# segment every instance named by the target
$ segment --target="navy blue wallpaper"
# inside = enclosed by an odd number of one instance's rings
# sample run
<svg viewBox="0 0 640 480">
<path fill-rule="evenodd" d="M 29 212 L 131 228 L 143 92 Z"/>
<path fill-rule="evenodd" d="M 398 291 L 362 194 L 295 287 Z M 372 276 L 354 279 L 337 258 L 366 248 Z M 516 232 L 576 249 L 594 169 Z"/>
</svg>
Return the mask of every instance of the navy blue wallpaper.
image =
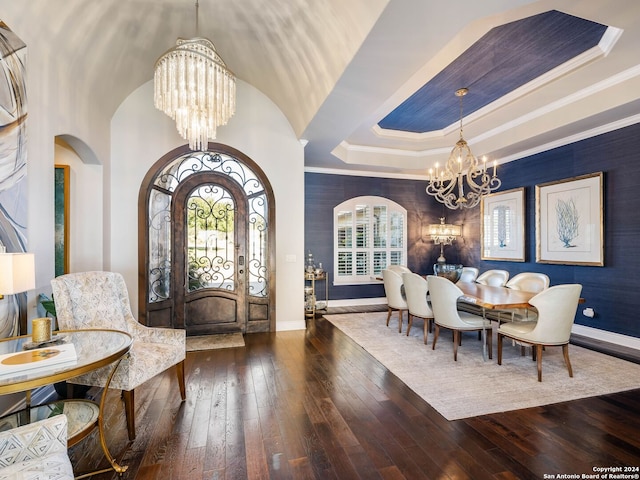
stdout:
<svg viewBox="0 0 640 480">
<path fill-rule="evenodd" d="M 525 271 L 543 272 L 549 275 L 552 285 L 567 283 L 581 283 L 586 303 L 579 307 L 575 323 L 640 338 L 640 317 L 638 313 L 640 290 L 640 257 L 637 245 L 640 234 L 640 207 L 637 201 L 640 182 L 640 123 L 503 165 L 498 167 L 503 190 L 524 186 L 526 191 L 526 262 L 480 261 L 479 207 L 469 210 L 445 212 L 447 223 L 463 224 L 463 238 L 444 250 L 448 262 L 479 266 L 481 272 L 493 268 L 507 269 L 513 275 Z M 344 200 L 363 195 L 379 195 L 396 201 L 408 210 L 408 267 L 420 274 L 431 273 L 431 267 L 439 253 L 439 249 L 422 236 L 422 226 L 436 222 L 442 214 L 442 206 L 425 193 L 425 181 L 305 173 L 305 249 L 312 252 L 333 278 L 333 208 Z M 599 171 L 604 171 L 605 227 L 605 267 L 594 267 L 539 264 L 535 262 L 535 185 Z M 370 298 L 385 296 L 381 285 L 334 287 L 330 282 L 330 299 Z M 581 312 L 584 307 L 592 307 L 597 315 L 593 318 L 584 317 Z"/>
</svg>

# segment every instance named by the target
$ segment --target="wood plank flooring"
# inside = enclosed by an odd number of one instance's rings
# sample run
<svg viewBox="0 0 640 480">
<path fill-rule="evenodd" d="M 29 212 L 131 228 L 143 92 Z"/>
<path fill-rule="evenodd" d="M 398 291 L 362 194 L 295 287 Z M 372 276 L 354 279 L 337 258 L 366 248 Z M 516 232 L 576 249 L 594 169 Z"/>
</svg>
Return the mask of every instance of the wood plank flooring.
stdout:
<svg viewBox="0 0 640 480">
<path fill-rule="evenodd" d="M 309 320 L 308 330 L 272 334 L 250 334 L 245 337 L 246 347 L 187 353 L 187 401 L 181 403 L 173 370 L 150 381 L 136 391 L 137 439 L 128 445 L 122 404 L 117 393 L 109 391 L 109 407 L 106 420 L 109 431 L 107 442 L 129 467 L 122 479 L 368 479 L 544 479 L 546 474 L 593 474 L 594 466 L 640 466 L 640 390 L 541 407 L 448 422 L 374 359 L 323 318 Z M 105 464 L 95 433 L 70 449 L 76 475 Z M 97 480 L 119 478 L 111 473 L 92 476 Z M 566 389 L 572 386 L 568 377 Z"/>
</svg>

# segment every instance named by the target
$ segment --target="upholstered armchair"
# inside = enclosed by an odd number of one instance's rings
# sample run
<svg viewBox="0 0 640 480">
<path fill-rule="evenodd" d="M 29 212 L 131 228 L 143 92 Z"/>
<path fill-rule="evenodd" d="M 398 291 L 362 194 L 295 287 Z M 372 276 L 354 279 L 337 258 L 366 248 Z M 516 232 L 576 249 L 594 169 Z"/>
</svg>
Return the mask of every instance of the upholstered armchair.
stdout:
<svg viewBox="0 0 640 480">
<path fill-rule="evenodd" d="M 0 432 L 0 480 L 28 480 L 43 479 L 72 480 L 74 476 L 72 468 L 67 452 L 67 417 L 63 415 L 59 415 L 9 430 Z"/>
<path fill-rule="evenodd" d="M 408 321 L 407 336 L 409 336 L 413 323 L 414 317 L 422 318 L 424 323 L 423 327 L 424 331 L 424 343 L 427 344 L 428 332 L 430 324 L 433 320 L 433 312 L 427 301 L 428 288 L 428 284 L 426 279 L 419 275 L 414 273 L 405 273 L 402 275 L 405 290 L 406 300 L 408 308 Z"/>
<path fill-rule="evenodd" d="M 427 277 L 431 301 L 431 305 L 434 315 L 435 330 L 432 349 L 435 349 L 436 343 L 439 336 L 440 327 L 449 329 L 453 331 L 454 337 L 453 345 L 454 361 L 457 361 L 457 352 L 461 337 L 461 332 L 468 331 L 482 331 L 484 328 L 486 335 L 486 342 L 489 358 L 492 359 L 492 343 L 491 322 L 479 316 L 466 312 L 458 311 L 457 306 L 457 299 L 464 294 L 459 287 L 444 277 L 432 276 Z"/>
<path fill-rule="evenodd" d="M 538 318 L 536 322 L 510 322 L 500 325 L 497 332 L 498 364 L 502 364 L 502 357 L 503 337 L 508 337 L 518 342 L 534 346 L 534 356 L 537 360 L 538 381 L 542 381 L 542 354 L 544 346 L 562 346 L 564 358 L 570 378 L 573 374 L 568 349 L 571 331 L 580 297 L 582 286 L 578 284 L 566 284 L 554 286 L 544 290 L 529 301 L 538 311 Z"/>
<path fill-rule="evenodd" d="M 184 362 L 186 351 L 186 336 L 184 330 L 146 327 L 135 320 L 131 311 L 127 289 L 123 278 L 119 273 L 97 271 L 70 274 L 59 276 L 51 281 L 55 301 L 58 325 L 61 330 L 102 328 L 120 330 L 129 333 L 133 338 L 132 348 L 121 361 L 108 387 L 122 390 L 129 437 L 130 441 L 135 438 L 135 424 L 134 391 L 138 386 L 169 368 L 175 366 L 182 400 L 186 399 L 184 376 Z M 104 387 L 113 366 L 108 366 L 71 379 L 69 383 Z"/>
<path fill-rule="evenodd" d="M 384 288 L 388 306 L 388 314 L 386 324 L 388 326 L 393 311 L 397 311 L 399 324 L 398 331 L 400 334 L 403 320 L 403 312 L 408 310 L 406 299 L 403 290 L 403 282 L 401 274 L 400 274 L 393 270 L 385 269 L 382 273 Z"/>
</svg>

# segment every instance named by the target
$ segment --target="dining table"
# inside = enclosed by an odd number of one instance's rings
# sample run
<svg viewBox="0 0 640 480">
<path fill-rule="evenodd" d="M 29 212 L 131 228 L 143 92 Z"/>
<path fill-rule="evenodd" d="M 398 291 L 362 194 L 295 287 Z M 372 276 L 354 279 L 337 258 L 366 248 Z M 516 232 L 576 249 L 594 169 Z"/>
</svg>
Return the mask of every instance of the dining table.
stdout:
<svg viewBox="0 0 640 480">
<path fill-rule="evenodd" d="M 473 282 L 459 282 L 456 284 L 464 294 L 457 300 L 467 303 L 475 305 L 481 308 L 483 318 L 487 320 L 486 313 L 487 310 L 499 310 L 523 308 L 531 308 L 530 300 L 537 295 L 537 292 L 529 292 L 510 288 L 503 286 L 493 286 L 481 284 Z M 483 358 L 487 360 L 486 329 L 484 326 L 482 331 L 483 349 Z M 580 298 L 578 303 L 584 303 L 586 299 Z"/>
<path fill-rule="evenodd" d="M 458 282 L 457 285 L 464 294 L 457 300 L 480 307 L 483 319 L 487 320 L 486 313 L 487 310 L 522 308 L 530 308 L 529 300 L 534 297 L 536 293 L 513 289 L 501 286 L 493 286 L 481 284 L 473 282 Z M 488 351 L 486 339 L 486 327 L 483 322 L 482 336 L 483 350 L 483 359 L 486 361 L 488 357 Z"/>
</svg>

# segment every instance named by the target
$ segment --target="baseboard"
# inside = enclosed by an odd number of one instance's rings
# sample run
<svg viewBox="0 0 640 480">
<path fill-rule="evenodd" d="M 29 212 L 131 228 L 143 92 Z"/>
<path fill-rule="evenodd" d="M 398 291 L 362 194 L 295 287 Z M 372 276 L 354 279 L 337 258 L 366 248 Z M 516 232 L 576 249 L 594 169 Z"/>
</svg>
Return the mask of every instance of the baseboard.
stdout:
<svg viewBox="0 0 640 480">
<path fill-rule="evenodd" d="M 581 325 L 574 324 L 572 328 L 572 333 L 597 340 L 629 348 L 640 350 L 640 338 L 629 336 Z"/>
<path fill-rule="evenodd" d="M 329 307 L 349 307 L 365 305 L 372 305 L 387 304 L 386 297 L 382 297 L 378 298 L 372 298 L 350 299 L 335 300 L 329 299 Z"/>
<path fill-rule="evenodd" d="M 292 321 L 280 322 L 276 322 L 276 331 L 283 331 L 300 330 L 304 330 L 306 327 L 304 319 L 299 321 Z"/>
</svg>

